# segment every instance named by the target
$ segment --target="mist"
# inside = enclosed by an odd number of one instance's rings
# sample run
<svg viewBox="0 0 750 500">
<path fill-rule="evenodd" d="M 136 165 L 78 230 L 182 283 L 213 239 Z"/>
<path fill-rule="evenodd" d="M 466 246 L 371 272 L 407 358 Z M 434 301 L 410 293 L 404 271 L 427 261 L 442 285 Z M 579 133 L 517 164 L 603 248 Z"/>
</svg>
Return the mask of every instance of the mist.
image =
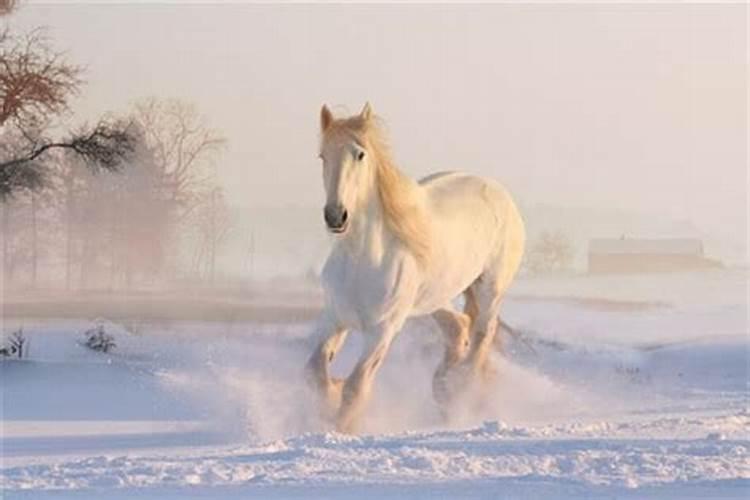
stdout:
<svg viewBox="0 0 750 500">
<path fill-rule="evenodd" d="M 386 123 L 398 165 L 411 176 L 420 177 L 434 171 L 457 169 L 492 177 L 507 185 L 522 207 L 531 235 L 547 230 L 564 232 L 573 240 L 579 269 L 590 237 L 695 237 L 703 240 L 708 253 L 731 264 L 747 262 L 746 6 L 740 5 L 284 5 L 81 5 L 27 4 L 8 23 L 21 28 L 47 24 L 58 45 L 87 67 L 87 91 L 76 101 L 74 120 L 85 120 L 102 112 L 123 109 L 144 96 L 175 97 L 191 102 L 228 141 L 215 167 L 238 230 L 231 238 L 218 264 L 225 274 L 251 276 L 301 275 L 320 266 L 328 246 L 320 214 L 323 197 L 317 153 L 319 107 L 326 102 L 338 113 L 355 113 L 368 100 Z"/>
<path fill-rule="evenodd" d="M 11 496 L 98 498 L 297 498 L 469 497 L 581 498 L 742 496 L 747 490 L 750 438 L 748 403 L 748 6 L 741 4 L 579 2 L 471 4 L 290 4 L 0 0 L 0 490 Z M 425 191 L 404 182 L 375 149 L 353 156 L 367 171 L 346 163 L 345 180 L 398 178 L 371 200 L 376 209 L 339 211 L 339 235 L 326 229 L 319 143 L 322 105 L 339 117 L 359 113 L 367 101 L 385 128 L 397 167 L 413 179 L 452 169 L 481 177 L 435 176 Z M 350 219 L 373 216 L 361 225 L 376 235 L 370 248 L 344 255 L 361 234 Z M 336 238 L 346 238 L 327 274 L 327 297 L 320 276 Z M 515 204 L 489 181 L 503 183 Z"/>
</svg>

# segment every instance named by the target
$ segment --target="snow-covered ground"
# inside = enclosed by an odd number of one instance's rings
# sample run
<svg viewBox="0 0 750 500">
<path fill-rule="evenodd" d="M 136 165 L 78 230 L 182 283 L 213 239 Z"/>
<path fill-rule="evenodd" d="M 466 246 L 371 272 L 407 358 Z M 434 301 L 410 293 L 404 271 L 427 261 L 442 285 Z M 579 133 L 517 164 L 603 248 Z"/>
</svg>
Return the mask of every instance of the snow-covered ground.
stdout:
<svg viewBox="0 0 750 500">
<path fill-rule="evenodd" d="M 519 281 L 502 317 L 522 334 L 518 337 L 506 336 L 505 355 L 497 355 L 499 379 L 491 395 L 470 402 L 445 422 L 431 401 L 430 376 L 442 353 L 436 328 L 425 318 L 411 321 L 397 341 L 382 370 L 363 434 L 351 437 L 330 432 L 319 422 L 300 374 L 309 349 L 310 324 L 177 322 L 144 324 L 135 335 L 113 323 L 106 326 L 119 344 L 112 354 L 95 353 L 80 345 L 81 332 L 92 325 L 86 321 L 24 321 L 31 348 L 28 360 L 0 362 L 2 409 L 0 485 L 6 498 L 324 498 L 438 497 L 487 498 L 509 497 L 746 498 L 750 495 L 750 412 L 748 408 L 748 341 L 747 272 L 727 270 L 683 275 L 610 278 L 583 277 Z M 342 375 L 356 360 L 359 339 L 355 335 L 333 366 Z M 7 334 L 17 325 L 9 319 L 4 326 Z"/>
</svg>

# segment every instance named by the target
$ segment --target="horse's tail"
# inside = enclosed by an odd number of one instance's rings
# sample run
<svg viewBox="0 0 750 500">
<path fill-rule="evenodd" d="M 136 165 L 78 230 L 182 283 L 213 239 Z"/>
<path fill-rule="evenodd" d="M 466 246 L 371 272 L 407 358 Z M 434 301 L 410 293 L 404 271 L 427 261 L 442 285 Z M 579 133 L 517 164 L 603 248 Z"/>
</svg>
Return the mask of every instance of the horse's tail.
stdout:
<svg viewBox="0 0 750 500">
<path fill-rule="evenodd" d="M 502 318 L 498 317 L 498 324 L 500 328 L 506 332 L 515 340 L 523 344 L 528 350 L 536 355 L 536 351 L 527 336 L 525 335 L 518 329 L 513 327 L 503 320 Z M 503 335 L 495 335 L 494 342 L 496 348 L 500 351 L 504 351 L 503 339 Z"/>
<path fill-rule="evenodd" d="M 521 335 L 519 331 L 512 327 L 506 322 L 501 318 L 499 317 L 498 319 L 500 328 L 501 328 L 515 338 L 519 338 Z"/>
</svg>

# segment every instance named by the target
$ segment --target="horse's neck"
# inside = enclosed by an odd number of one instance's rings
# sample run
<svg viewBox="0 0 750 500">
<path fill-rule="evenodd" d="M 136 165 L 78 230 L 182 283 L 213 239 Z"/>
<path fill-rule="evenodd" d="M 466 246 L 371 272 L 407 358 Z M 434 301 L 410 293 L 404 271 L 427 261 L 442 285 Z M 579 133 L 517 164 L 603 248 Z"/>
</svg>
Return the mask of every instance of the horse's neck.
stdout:
<svg viewBox="0 0 750 500">
<path fill-rule="evenodd" d="M 341 243 L 350 255 L 355 259 L 372 264 L 377 264 L 382 260 L 386 247 L 393 238 L 384 219 L 383 211 L 377 193 L 373 191 L 364 204 L 361 211 L 352 220 L 352 225 Z"/>
</svg>

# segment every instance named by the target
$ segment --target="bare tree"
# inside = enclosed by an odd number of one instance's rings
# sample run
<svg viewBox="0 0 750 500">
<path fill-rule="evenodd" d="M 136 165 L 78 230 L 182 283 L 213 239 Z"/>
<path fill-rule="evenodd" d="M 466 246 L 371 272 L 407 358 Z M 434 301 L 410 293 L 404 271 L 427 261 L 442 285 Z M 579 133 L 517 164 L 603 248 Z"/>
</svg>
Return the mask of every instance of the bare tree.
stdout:
<svg viewBox="0 0 750 500">
<path fill-rule="evenodd" d="M 11 13 L 15 8 L 17 4 L 16 0 L 0 0 L 0 17 Z"/>
<path fill-rule="evenodd" d="M 162 177 L 162 189 L 167 199 L 175 205 L 177 221 L 187 217 L 201 202 L 202 197 L 211 189 L 214 183 L 214 162 L 216 155 L 225 144 L 225 139 L 215 130 L 209 127 L 204 119 L 192 104 L 176 99 L 160 100 L 149 98 L 135 104 L 134 120 L 143 130 L 146 143 L 151 150 Z"/>
<path fill-rule="evenodd" d="M 77 94 L 82 83 L 81 76 L 83 69 L 66 61 L 63 54 L 52 50 L 45 28 L 38 28 L 22 36 L 13 36 L 7 28 L 0 37 L 0 66 L 3 70 L 0 77 L 0 94 L 2 98 L 0 105 L 0 126 L 13 119 L 17 126 L 27 129 L 32 129 L 44 123 L 45 117 L 58 115 L 68 109 L 68 100 Z"/>
<path fill-rule="evenodd" d="M 31 226 L 25 197 L 18 197 L 2 203 L 2 226 L 3 254 L 3 283 L 6 289 L 15 281 L 19 272 L 28 264 L 30 241 L 28 228 Z"/>
<path fill-rule="evenodd" d="M 14 143 L 14 148 L 6 147 L 0 151 L 0 201 L 20 189 L 38 189 L 43 183 L 46 170 L 39 161 L 48 150 L 61 148 L 70 150 L 80 155 L 93 168 L 116 169 L 132 149 L 133 141 L 126 122 L 104 118 L 93 127 L 82 128 L 63 139 L 53 140 L 48 137 L 54 119 L 67 112 L 70 99 L 78 93 L 82 84 L 82 68 L 68 62 L 63 54 L 52 49 L 45 30 L 40 28 L 23 35 L 14 35 L 6 28 L 0 31 L 0 135 L 4 144 Z"/>
<path fill-rule="evenodd" d="M 40 160 L 43 154 L 52 149 L 63 149 L 72 151 L 81 157 L 92 170 L 101 169 L 115 171 L 122 166 L 134 149 L 134 139 L 128 128 L 123 122 L 103 120 L 92 129 L 83 128 L 65 140 L 53 142 L 39 136 L 26 135 L 26 142 L 21 150 L 17 150 L 0 159 L 0 199 L 3 199 L 18 189 L 37 189 L 43 186 L 47 170 Z"/>
<path fill-rule="evenodd" d="M 135 153 L 122 173 L 116 177 L 96 175 L 87 168 L 80 156 L 70 152 L 64 152 L 59 160 L 55 177 L 60 237 L 65 233 L 65 245 L 59 245 L 60 253 L 64 253 L 66 286 L 71 287 L 74 268 L 79 270 L 78 286 L 85 289 L 94 284 L 112 289 L 122 286 L 132 288 L 139 279 L 153 283 L 157 278 L 164 259 L 164 249 L 169 235 L 169 204 L 164 201 L 160 188 L 159 169 L 154 165 L 153 157 L 143 143 L 141 132 L 133 134 L 139 140 Z"/>
<path fill-rule="evenodd" d="M 193 260 L 193 269 L 199 276 L 206 275 L 211 284 L 215 284 L 217 258 L 220 248 L 226 241 L 232 229 L 231 214 L 221 189 L 217 187 L 205 196 L 191 218 L 191 225 L 194 230 L 195 242 Z"/>
<path fill-rule="evenodd" d="M 569 270 L 571 266 L 573 258 L 573 248 L 568 238 L 561 232 L 554 232 L 544 231 L 532 245 L 527 253 L 526 266 L 532 273 L 556 272 Z"/>
<path fill-rule="evenodd" d="M 3 275 L 8 283 L 16 276 L 29 277 L 21 283 L 35 284 L 55 275 L 53 265 L 64 265 L 65 288 L 71 288 L 77 270 L 79 287 L 127 285 L 136 281 L 152 283 L 167 264 L 178 260 L 167 257 L 170 244 L 187 235 L 188 221 L 201 205 L 207 268 L 214 276 L 217 251 L 226 235 L 221 194 L 213 191 L 216 184 L 214 162 L 225 141 L 190 104 L 177 100 L 146 100 L 138 103 L 126 120 L 106 116 L 91 126 L 60 133 L 61 118 L 70 112 L 71 99 L 80 93 L 83 84 L 81 67 L 71 63 L 63 53 L 54 51 L 46 31 L 39 29 L 20 35 L 0 26 L 0 209 Z M 17 1 L 0 0 L 0 15 L 12 12 Z M 93 175 L 101 170 L 118 171 L 127 166 L 122 176 Z"/>
</svg>

